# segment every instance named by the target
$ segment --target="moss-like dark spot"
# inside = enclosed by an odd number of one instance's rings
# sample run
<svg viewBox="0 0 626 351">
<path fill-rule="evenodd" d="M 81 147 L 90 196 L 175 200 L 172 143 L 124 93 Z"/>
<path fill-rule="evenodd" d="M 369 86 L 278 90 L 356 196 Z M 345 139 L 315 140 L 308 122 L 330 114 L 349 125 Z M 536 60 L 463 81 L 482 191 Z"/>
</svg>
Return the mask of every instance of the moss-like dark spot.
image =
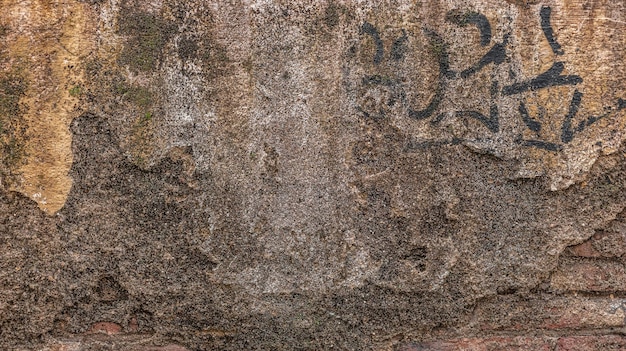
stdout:
<svg viewBox="0 0 626 351">
<path fill-rule="evenodd" d="M 164 47 L 174 32 L 175 26 L 169 22 L 152 14 L 144 12 L 130 12 L 129 14 L 120 18 L 119 23 L 119 33 L 128 37 L 119 59 L 119 63 L 123 65 L 128 65 L 134 72 L 143 71 L 149 71 L 155 69 L 159 61 L 162 57 L 162 52 Z"/>
<path fill-rule="evenodd" d="M 70 96 L 74 97 L 78 97 L 82 94 L 82 90 L 80 86 L 76 85 L 69 89 L 69 92 Z"/>
<path fill-rule="evenodd" d="M 247 73 L 251 76 L 254 69 L 254 65 L 252 57 L 248 57 L 246 60 L 241 63 L 242 66 L 246 72 Z"/>
<path fill-rule="evenodd" d="M 151 111 L 146 111 L 141 113 L 132 126 L 132 131 L 130 137 L 131 144 L 130 145 L 130 151 L 134 163 L 138 166 L 142 168 L 148 167 L 148 162 L 152 157 L 155 145 L 154 141 L 154 113 Z"/>
<path fill-rule="evenodd" d="M 81 86 L 82 90 L 82 94 L 87 96 L 89 102 L 97 104 L 107 104 L 112 103 L 116 105 L 127 98 L 127 94 L 131 88 L 127 81 L 123 67 L 120 67 L 111 62 L 104 61 L 99 59 L 86 60 L 82 67 L 85 73 L 85 77 L 84 86 Z"/>
<path fill-rule="evenodd" d="M 445 47 L 443 43 L 434 41 L 435 42 L 431 42 L 431 44 L 429 48 L 431 52 L 434 56 L 439 57 L 444 53 Z"/>
<path fill-rule="evenodd" d="M 227 73 L 229 65 L 231 64 L 231 60 L 228 55 L 225 47 L 217 43 L 211 39 L 208 38 L 202 41 L 202 45 L 199 49 L 199 55 L 203 63 L 204 71 L 206 75 L 209 79 L 221 76 Z"/>
<path fill-rule="evenodd" d="M 332 2 L 325 8 L 324 21 L 325 23 L 328 27 L 333 28 L 339 24 L 340 17 L 339 16 L 339 10 L 337 5 L 333 2 Z"/>
<path fill-rule="evenodd" d="M 139 123 L 140 126 L 145 126 L 151 121 L 153 116 L 152 112 L 147 112 L 140 118 Z"/>
<path fill-rule="evenodd" d="M 178 46 L 178 53 L 181 58 L 185 60 L 193 59 L 197 57 L 198 46 L 197 41 L 193 38 L 187 37 L 183 37 L 178 43 L 177 48 Z"/>
<path fill-rule="evenodd" d="M 0 176 L 7 183 L 11 183 L 15 181 L 15 172 L 23 162 L 26 155 L 24 148 L 26 136 L 26 126 L 22 119 L 22 117 L 27 108 L 19 101 L 25 94 L 27 87 L 26 79 L 18 72 L 3 73 L 0 77 Z"/>
<path fill-rule="evenodd" d="M 102 71 L 103 67 L 103 65 L 101 61 L 97 59 L 90 59 L 84 63 L 84 67 L 85 73 L 90 79 L 96 79 Z"/>
<path fill-rule="evenodd" d="M 118 85 L 116 88 L 125 95 L 127 101 L 129 101 L 140 108 L 142 110 L 146 110 L 152 107 L 154 102 L 153 95 L 151 91 L 147 88 L 139 86 L 135 86 L 129 87 L 125 85 Z"/>
</svg>

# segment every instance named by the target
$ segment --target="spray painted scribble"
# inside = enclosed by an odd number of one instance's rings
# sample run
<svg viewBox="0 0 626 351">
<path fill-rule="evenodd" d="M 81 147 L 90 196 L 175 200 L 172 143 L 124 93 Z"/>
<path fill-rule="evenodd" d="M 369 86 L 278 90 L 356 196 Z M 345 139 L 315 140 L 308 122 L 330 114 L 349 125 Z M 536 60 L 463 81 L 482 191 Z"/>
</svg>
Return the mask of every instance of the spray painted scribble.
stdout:
<svg viewBox="0 0 626 351">
<path fill-rule="evenodd" d="M 436 127 L 445 119 L 450 118 L 475 120 L 493 136 L 503 133 L 501 126 L 501 116 L 499 103 L 504 98 L 519 97 L 517 110 L 519 122 L 536 137 L 526 139 L 520 135 L 514 138 L 512 142 L 525 147 L 536 148 L 554 152 L 560 151 L 579 134 L 599 121 L 612 115 L 626 108 L 626 100 L 619 98 L 617 102 L 607 102 L 603 113 L 596 116 L 579 116 L 579 111 L 584 95 L 577 87 L 585 83 L 580 75 L 563 73 L 567 67 L 567 61 L 556 61 L 545 71 L 533 77 L 521 79 L 510 70 L 509 81 L 503 82 L 492 73 L 489 89 L 490 97 L 486 111 L 475 109 L 451 110 L 442 108 L 442 102 L 452 82 L 467 79 L 490 67 L 495 67 L 511 63 L 511 56 L 506 52 L 514 33 L 505 33 L 500 41 L 493 40 L 491 23 L 484 14 L 473 11 L 450 10 L 445 17 L 446 22 L 461 27 L 472 25 L 479 30 L 480 47 L 492 46 L 489 50 L 473 64 L 463 70 L 453 70 L 450 63 L 453 53 L 443 34 L 433 28 L 422 28 L 423 34 L 429 43 L 428 51 L 437 61 L 438 68 L 435 92 L 427 103 L 422 107 L 414 106 L 407 97 L 407 93 L 415 88 L 402 79 L 380 74 L 365 74 L 359 84 L 364 87 L 366 92 L 356 108 L 364 118 L 378 119 L 388 117 L 390 108 L 400 106 L 404 116 L 417 121 L 427 121 Z M 533 117 L 527 108 L 524 93 L 560 86 L 570 86 L 573 90 L 568 112 L 561 120 L 558 140 L 547 140 L 540 137 L 539 133 L 545 128 L 542 118 L 545 111 L 540 109 L 538 116 Z M 404 60 L 408 49 L 408 32 L 402 28 L 402 34 L 393 40 L 393 44 L 389 52 L 385 52 L 381 31 L 372 24 L 366 21 L 360 26 L 360 35 L 371 40 L 375 48 L 371 61 L 376 67 L 387 61 L 391 63 Z M 552 11 L 550 7 L 544 6 L 540 8 L 538 23 L 555 57 L 565 54 L 550 21 Z M 459 144 L 469 140 L 457 137 L 446 140 L 423 140 L 412 147 L 426 147 L 445 144 Z M 388 97 L 378 103 L 367 97 L 367 91 L 382 87 L 388 91 Z M 417 51 L 425 48 L 412 48 Z"/>
</svg>

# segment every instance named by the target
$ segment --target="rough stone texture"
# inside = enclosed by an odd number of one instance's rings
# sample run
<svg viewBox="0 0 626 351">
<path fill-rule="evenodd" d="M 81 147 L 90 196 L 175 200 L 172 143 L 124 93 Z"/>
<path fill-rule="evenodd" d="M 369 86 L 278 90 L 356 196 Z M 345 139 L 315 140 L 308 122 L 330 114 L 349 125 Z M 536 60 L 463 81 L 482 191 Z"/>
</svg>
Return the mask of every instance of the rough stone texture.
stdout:
<svg viewBox="0 0 626 351">
<path fill-rule="evenodd" d="M 626 341 L 624 337 L 616 336 L 591 336 L 583 337 L 579 336 L 579 337 L 560 338 L 556 351 L 581 351 L 586 350 L 590 351 L 603 350 L 622 350 L 626 348 Z"/>
<path fill-rule="evenodd" d="M 0 348 L 31 350 L 326 350 L 496 350 L 575 349 L 577 337 L 590 345 L 624 345 L 616 334 L 624 331 L 624 208 L 626 203 L 625 86 L 626 4 L 621 1 L 539 1 L 453 0 L 369 2 L 319 1 L 92 0 L 88 1 L 3 0 L 0 22 Z"/>
</svg>

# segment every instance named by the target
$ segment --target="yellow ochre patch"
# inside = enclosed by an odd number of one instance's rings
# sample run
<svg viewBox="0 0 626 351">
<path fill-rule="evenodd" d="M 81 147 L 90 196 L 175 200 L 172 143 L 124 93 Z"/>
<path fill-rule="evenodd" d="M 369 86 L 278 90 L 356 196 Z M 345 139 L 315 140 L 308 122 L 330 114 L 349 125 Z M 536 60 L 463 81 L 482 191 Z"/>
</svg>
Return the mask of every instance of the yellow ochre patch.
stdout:
<svg viewBox="0 0 626 351">
<path fill-rule="evenodd" d="M 5 187 L 24 194 L 37 202 L 40 208 L 51 215 L 64 206 L 72 181 L 68 174 L 72 161 L 70 123 L 80 112 L 78 102 L 81 95 L 82 75 L 79 65 L 82 57 L 90 53 L 93 41 L 87 36 L 91 29 L 87 17 L 88 8 L 86 4 L 77 1 L 59 2 L 44 0 L 21 1 L 7 0 L 0 2 L 3 13 L 0 18 L 3 30 L 2 73 L 15 72 L 25 81 L 25 89 L 19 100 L 20 113 L 19 124 L 24 132 L 17 137 L 12 138 L 19 147 L 19 160 L 8 164 L 12 169 L 2 171 L 14 174 L 13 181 L 3 179 Z"/>
</svg>

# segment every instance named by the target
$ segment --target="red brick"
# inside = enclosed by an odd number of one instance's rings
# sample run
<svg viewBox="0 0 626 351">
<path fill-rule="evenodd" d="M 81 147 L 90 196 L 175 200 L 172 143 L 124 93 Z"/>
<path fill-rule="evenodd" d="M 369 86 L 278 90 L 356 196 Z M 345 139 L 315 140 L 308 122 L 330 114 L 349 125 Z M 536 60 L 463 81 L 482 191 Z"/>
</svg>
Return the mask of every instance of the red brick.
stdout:
<svg viewBox="0 0 626 351">
<path fill-rule="evenodd" d="M 91 328 L 89 329 L 87 333 L 91 334 L 96 333 L 101 333 L 109 335 L 114 335 L 119 334 L 123 331 L 122 330 L 121 326 L 115 323 L 109 322 L 100 322 L 93 324 Z"/>
<path fill-rule="evenodd" d="M 564 259 L 559 265 L 558 269 L 553 273 L 550 284 L 555 290 L 574 291 L 601 292 L 607 292 L 626 291 L 626 273 L 624 266 L 621 262 L 596 260 L 592 259 Z"/>
<path fill-rule="evenodd" d="M 607 336 L 576 336 L 560 338 L 557 343 L 556 351 L 603 351 L 626 350 L 626 337 L 614 335 L 609 335 Z"/>
<path fill-rule="evenodd" d="M 581 244 L 574 246 L 568 248 L 570 254 L 581 257 L 594 258 L 600 257 L 603 255 L 594 248 L 591 239 Z"/>
<path fill-rule="evenodd" d="M 607 258 L 616 257 L 622 257 L 626 252 L 626 220 L 618 218 L 616 221 L 612 222 L 606 230 L 597 232 L 594 236 L 587 241 L 579 245 L 573 246 L 568 248 L 568 253 L 575 256 L 592 258 L 603 257 Z"/>
<path fill-rule="evenodd" d="M 130 320 L 128 324 L 128 330 L 130 333 L 134 333 L 138 332 L 139 327 L 138 325 L 137 318 L 133 316 Z"/>
<path fill-rule="evenodd" d="M 614 223 L 611 231 L 602 232 L 593 236 L 591 243 L 594 249 L 598 251 L 603 257 L 622 257 L 626 252 L 626 224 L 622 223 L 618 224 Z"/>
<path fill-rule="evenodd" d="M 476 307 L 473 328 L 480 332 L 497 331 L 514 331 L 522 333 L 531 330 L 572 330 L 609 328 L 625 326 L 624 319 L 626 315 L 622 306 L 626 304 L 626 300 L 597 297 L 556 297 L 552 295 L 540 295 L 533 298 L 507 297 L 500 297 L 493 301 L 481 303 Z"/>
</svg>

